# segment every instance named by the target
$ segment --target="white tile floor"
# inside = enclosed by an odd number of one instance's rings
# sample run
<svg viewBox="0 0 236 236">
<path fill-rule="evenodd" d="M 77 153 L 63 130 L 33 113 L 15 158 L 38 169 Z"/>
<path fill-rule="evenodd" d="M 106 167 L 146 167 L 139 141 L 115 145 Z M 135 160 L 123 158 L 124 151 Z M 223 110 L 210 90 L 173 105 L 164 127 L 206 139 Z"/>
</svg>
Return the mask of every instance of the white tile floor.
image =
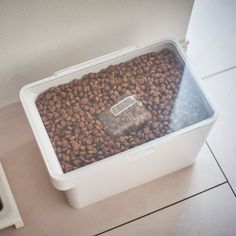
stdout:
<svg viewBox="0 0 236 236">
<path fill-rule="evenodd" d="M 4 136 L 0 135 L 0 147 L 3 155 L 2 160 L 25 223 L 25 228 L 18 230 L 10 228 L 0 231 L 0 235 L 6 236 L 55 235 L 129 235 L 192 235 L 227 235 L 236 235 L 236 226 L 234 222 L 236 217 L 236 199 L 232 188 L 236 192 L 236 127 L 235 123 L 236 117 L 236 68 L 236 34 L 236 1 L 210 1 L 196 0 L 196 10 L 194 10 L 188 35 L 190 42 L 188 53 L 194 67 L 199 75 L 206 78 L 202 82 L 209 95 L 216 106 L 219 116 L 214 128 L 207 141 L 208 146 L 204 146 L 195 165 L 173 174 L 139 187 L 79 210 L 73 210 L 65 202 L 62 194 L 54 190 L 50 183 L 31 132 L 21 108 L 17 105 L 0 113 L 0 131 Z M 7 145 L 15 137 L 17 142 Z M 17 137 L 13 136 L 12 130 L 16 130 Z M 6 124 L 12 129 L 5 128 Z"/>
<path fill-rule="evenodd" d="M 222 168 L 234 191 L 236 194 L 236 128 L 236 123 L 235 125 L 236 117 L 236 69 L 232 69 L 230 70 L 207 79 L 203 80 L 203 84 L 210 97 L 212 101 L 216 105 L 218 114 L 218 119 L 216 123 L 214 128 L 208 138 L 207 141 L 210 147 L 219 163 Z"/>
<path fill-rule="evenodd" d="M 168 236 L 172 235 L 191 236 L 207 235 L 208 236 L 234 236 L 236 231 L 235 219 L 236 217 L 236 203 L 235 198 L 232 194 L 231 190 L 227 184 L 223 184 L 223 185 L 193 197 L 186 201 L 177 204 L 142 218 L 118 228 L 103 234 L 105 236 L 118 236 L 122 235 L 129 236 L 144 236 L 151 236 L 155 235 Z"/>
</svg>

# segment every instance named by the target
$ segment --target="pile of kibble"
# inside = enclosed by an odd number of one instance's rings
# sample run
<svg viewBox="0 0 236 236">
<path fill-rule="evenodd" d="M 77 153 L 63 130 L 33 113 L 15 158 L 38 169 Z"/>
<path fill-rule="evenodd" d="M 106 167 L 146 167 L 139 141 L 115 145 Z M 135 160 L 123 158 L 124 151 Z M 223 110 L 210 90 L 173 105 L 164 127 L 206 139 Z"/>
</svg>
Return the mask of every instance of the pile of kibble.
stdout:
<svg viewBox="0 0 236 236">
<path fill-rule="evenodd" d="M 134 147 L 172 132 L 170 124 L 171 114 L 179 89 L 183 72 L 183 67 L 173 52 L 167 49 L 165 49 L 158 53 L 154 52 L 139 56 L 129 61 L 115 65 L 112 65 L 96 73 L 90 73 L 77 80 L 51 88 L 38 96 L 36 104 L 53 146 L 63 171 L 68 172 L 126 150 Z M 118 135 L 113 135 L 106 130 L 106 126 L 99 117 L 99 115 L 114 105 L 118 99 L 124 95 L 127 91 L 138 99 L 149 113 L 149 118 L 140 124 L 132 126 L 128 129 Z"/>
</svg>

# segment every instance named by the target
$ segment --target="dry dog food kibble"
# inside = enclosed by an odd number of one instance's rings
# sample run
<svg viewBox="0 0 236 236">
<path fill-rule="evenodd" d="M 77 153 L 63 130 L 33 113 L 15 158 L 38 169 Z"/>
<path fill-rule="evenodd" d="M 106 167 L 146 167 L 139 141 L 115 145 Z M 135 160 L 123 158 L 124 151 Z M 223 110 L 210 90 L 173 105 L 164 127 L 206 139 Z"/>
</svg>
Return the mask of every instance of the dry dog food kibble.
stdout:
<svg viewBox="0 0 236 236">
<path fill-rule="evenodd" d="M 201 106 L 199 98 L 188 92 L 190 85 L 182 80 L 184 65 L 182 65 L 172 51 L 165 49 L 158 53 L 154 52 L 139 56 L 129 61 L 115 65 L 111 65 L 107 68 L 102 70 L 97 73 L 90 73 L 77 80 L 51 88 L 38 96 L 36 104 L 53 146 L 63 171 L 67 172 L 97 161 L 139 145 L 167 134 L 184 127 L 204 118 L 204 114 L 201 114 Z M 178 94 L 183 81 L 183 91 L 181 97 Z"/>
</svg>

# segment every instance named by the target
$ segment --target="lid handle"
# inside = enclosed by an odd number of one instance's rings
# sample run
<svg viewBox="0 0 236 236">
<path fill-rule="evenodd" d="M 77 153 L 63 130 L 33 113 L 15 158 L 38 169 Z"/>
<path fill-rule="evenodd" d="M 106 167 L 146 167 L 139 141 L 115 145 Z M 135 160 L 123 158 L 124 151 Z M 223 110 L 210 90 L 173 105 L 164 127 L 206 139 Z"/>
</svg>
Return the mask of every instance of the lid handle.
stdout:
<svg viewBox="0 0 236 236">
<path fill-rule="evenodd" d="M 133 46 L 123 49 L 119 50 L 105 55 L 88 61 L 81 63 L 77 65 L 72 66 L 62 70 L 55 72 L 54 73 L 55 78 L 57 78 L 68 75 L 69 74 L 74 73 L 80 70 L 85 69 L 92 66 L 96 65 L 96 64 L 104 62 L 114 58 L 114 57 L 118 56 L 122 56 L 131 52 L 138 48 L 136 47 L 138 46 Z"/>
</svg>

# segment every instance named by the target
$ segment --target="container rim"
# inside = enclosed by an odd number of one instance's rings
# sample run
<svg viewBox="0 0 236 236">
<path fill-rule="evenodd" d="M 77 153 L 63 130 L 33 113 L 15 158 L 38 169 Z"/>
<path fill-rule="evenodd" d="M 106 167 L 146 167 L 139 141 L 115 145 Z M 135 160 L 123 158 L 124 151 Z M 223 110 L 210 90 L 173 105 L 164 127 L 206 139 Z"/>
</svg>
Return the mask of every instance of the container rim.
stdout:
<svg viewBox="0 0 236 236">
<path fill-rule="evenodd" d="M 212 103 L 211 102 L 192 67 L 181 46 L 174 38 L 162 38 L 162 39 L 153 41 L 153 42 L 127 48 L 130 50 L 120 50 L 114 53 L 108 54 L 68 68 L 62 71 L 67 73 L 67 75 L 83 69 L 92 65 L 94 65 L 98 62 L 102 63 L 107 62 L 112 59 L 114 59 L 114 56 L 123 56 L 135 51 L 140 51 L 151 47 L 169 43 L 173 45 L 176 49 L 191 73 L 197 85 L 200 89 L 206 101 L 209 105 L 212 110 L 212 115 L 204 120 L 195 123 L 180 130 L 171 133 L 138 146 L 119 153 L 98 161 L 90 164 L 71 171 L 64 174 L 57 159 L 57 164 L 53 159 L 53 163 L 57 165 L 57 169 L 60 168 L 60 171 L 56 171 L 55 166 L 50 163 L 44 155 L 45 151 L 44 150 L 40 139 L 39 138 L 39 133 L 36 127 L 34 119 L 32 116 L 31 111 L 29 107 L 32 105 L 32 100 L 31 102 L 27 101 L 27 94 L 30 89 L 49 82 L 55 79 L 55 73 L 54 75 L 26 85 L 22 87 L 19 94 L 21 102 L 24 108 L 25 112 L 30 124 L 42 154 L 43 158 L 48 170 L 51 177 L 57 181 L 69 180 L 72 177 L 87 170 L 87 168 L 96 168 L 104 162 L 110 160 L 114 158 L 118 158 L 119 155 L 128 155 L 130 151 L 139 150 L 139 147 L 143 149 L 145 145 L 152 145 L 153 143 L 157 143 L 164 142 L 173 137 L 184 134 L 191 131 L 214 122 L 218 116 Z M 51 145 L 52 144 L 47 134 L 47 138 Z M 36 108 L 35 100 L 33 103 Z M 41 119 L 41 123 L 44 127 L 42 120 Z M 53 148 L 54 154 L 55 152 Z"/>
</svg>

